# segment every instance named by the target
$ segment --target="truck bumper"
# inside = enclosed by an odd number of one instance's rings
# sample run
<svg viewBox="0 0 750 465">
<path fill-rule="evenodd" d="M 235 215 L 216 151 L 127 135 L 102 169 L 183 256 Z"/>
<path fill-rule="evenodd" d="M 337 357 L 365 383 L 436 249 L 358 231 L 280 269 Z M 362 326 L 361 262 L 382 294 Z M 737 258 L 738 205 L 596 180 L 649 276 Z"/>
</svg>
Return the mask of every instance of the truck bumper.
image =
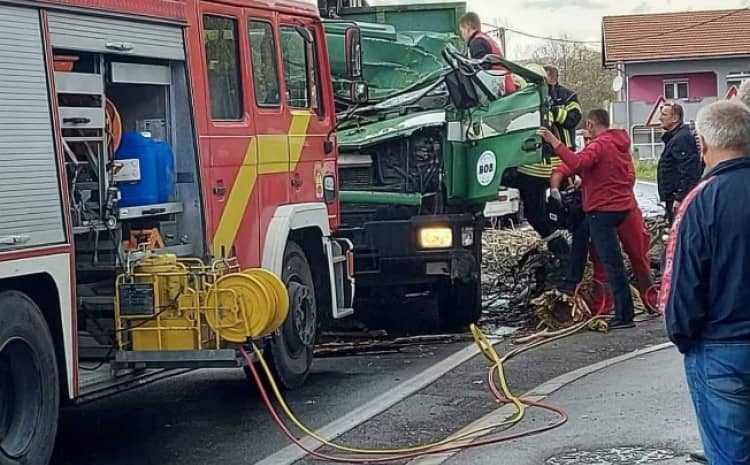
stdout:
<svg viewBox="0 0 750 465">
<path fill-rule="evenodd" d="M 354 244 L 354 266 L 357 287 L 404 287 L 434 284 L 449 281 L 469 282 L 479 278 L 479 252 L 481 248 L 481 229 L 471 215 L 436 215 L 432 216 L 420 216 L 407 220 L 376 221 L 365 223 L 362 228 L 343 229 L 337 232 L 337 236 L 348 237 Z M 435 227 L 450 228 L 452 235 L 452 242 L 450 246 L 436 249 L 427 249 L 421 246 L 419 238 L 421 229 Z"/>
</svg>

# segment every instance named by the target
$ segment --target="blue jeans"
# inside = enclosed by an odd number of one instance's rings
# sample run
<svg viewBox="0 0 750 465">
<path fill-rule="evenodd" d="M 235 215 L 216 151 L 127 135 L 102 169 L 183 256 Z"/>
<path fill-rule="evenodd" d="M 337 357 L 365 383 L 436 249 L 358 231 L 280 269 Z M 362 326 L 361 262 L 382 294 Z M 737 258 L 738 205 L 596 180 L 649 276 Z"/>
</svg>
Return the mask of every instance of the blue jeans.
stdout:
<svg viewBox="0 0 750 465">
<path fill-rule="evenodd" d="M 715 343 L 705 342 L 695 346 L 686 354 L 684 360 L 687 382 L 696 414 L 705 453 L 710 465 L 750 465 L 750 343 Z"/>
<path fill-rule="evenodd" d="M 625 322 L 632 322 L 634 317 L 633 302 L 625 269 L 617 229 L 626 217 L 627 212 L 601 212 L 595 211 L 587 213 L 586 217 L 592 242 L 606 270 L 615 305 L 615 318 Z"/>
</svg>

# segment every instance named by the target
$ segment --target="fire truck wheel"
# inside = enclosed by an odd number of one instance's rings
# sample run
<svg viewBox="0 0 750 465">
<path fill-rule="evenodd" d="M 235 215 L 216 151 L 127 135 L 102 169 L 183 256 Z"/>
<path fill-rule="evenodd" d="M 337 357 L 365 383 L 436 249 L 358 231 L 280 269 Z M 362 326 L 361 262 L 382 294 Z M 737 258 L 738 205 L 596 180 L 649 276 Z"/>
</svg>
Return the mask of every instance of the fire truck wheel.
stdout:
<svg viewBox="0 0 750 465">
<path fill-rule="evenodd" d="M 439 300 L 438 314 L 441 326 L 445 331 L 454 332 L 466 332 L 471 323 L 477 323 L 481 315 L 481 287 L 479 281 L 475 280 L 468 283 L 457 283 L 453 285 L 446 286 L 442 291 Z"/>
<path fill-rule="evenodd" d="M 315 290 L 311 269 L 303 249 L 296 242 L 289 242 L 285 248 L 282 278 L 287 287 L 290 302 L 288 315 L 283 325 L 274 333 L 267 346 L 272 369 L 277 382 L 286 389 L 293 389 L 303 384 L 311 368 L 318 324 Z"/>
<path fill-rule="evenodd" d="M 58 422 L 59 392 L 58 374 L 52 337 L 42 313 L 32 300 L 22 293 L 14 291 L 0 292 L 0 465 L 43 465 L 48 463 L 53 449 Z"/>
</svg>

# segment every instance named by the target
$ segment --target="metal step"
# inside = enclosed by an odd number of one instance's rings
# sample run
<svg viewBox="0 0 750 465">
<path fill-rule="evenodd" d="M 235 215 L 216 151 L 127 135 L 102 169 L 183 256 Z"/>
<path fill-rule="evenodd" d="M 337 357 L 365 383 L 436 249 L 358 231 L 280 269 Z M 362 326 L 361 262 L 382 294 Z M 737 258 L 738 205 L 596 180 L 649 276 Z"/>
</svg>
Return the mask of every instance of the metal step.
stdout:
<svg viewBox="0 0 750 465">
<path fill-rule="evenodd" d="M 178 351 L 116 351 L 115 359 L 112 363 L 113 368 L 118 369 L 135 367 L 152 368 L 236 368 L 244 365 L 242 359 L 238 358 L 237 352 L 233 349 Z"/>
</svg>

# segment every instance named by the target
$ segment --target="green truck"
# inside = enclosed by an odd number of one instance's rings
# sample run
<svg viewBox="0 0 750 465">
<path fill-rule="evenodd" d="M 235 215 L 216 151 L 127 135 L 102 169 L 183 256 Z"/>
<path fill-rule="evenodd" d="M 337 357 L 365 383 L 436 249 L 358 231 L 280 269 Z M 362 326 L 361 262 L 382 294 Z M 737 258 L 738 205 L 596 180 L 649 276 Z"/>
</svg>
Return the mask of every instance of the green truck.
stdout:
<svg viewBox="0 0 750 465">
<path fill-rule="evenodd" d="M 321 12 L 329 17 L 325 23 L 339 119 L 336 134 L 339 150 L 339 189 L 341 209 L 341 226 L 335 235 L 353 242 L 356 286 L 355 308 L 361 319 L 371 322 L 393 308 L 402 313 L 415 299 L 432 305 L 444 330 L 460 330 L 481 316 L 481 242 L 485 221 L 482 215 L 486 202 L 496 200 L 503 180 L 522 164 L 541 161 L 543 146 L 535 131 L 546 122 L 547 87 L 542 76 L 509 61 L 495 60 L 524 81 L 518 91 L 505 95 L 500 91 L 501 73 L 463 56 L 461 40 L 455 35 L 458 19 L 465 9 L 462 3 L 383 7 L 344 7 L 321 0 Z"/>
</svg>

